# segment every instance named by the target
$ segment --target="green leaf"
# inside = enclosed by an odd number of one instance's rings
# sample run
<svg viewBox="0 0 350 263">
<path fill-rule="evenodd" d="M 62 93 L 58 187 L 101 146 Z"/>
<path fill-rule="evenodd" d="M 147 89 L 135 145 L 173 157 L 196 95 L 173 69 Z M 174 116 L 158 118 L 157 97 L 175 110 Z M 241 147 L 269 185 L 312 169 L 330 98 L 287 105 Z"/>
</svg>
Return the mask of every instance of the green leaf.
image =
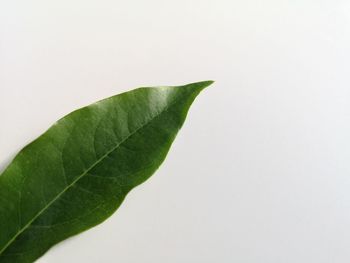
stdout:
<svg viewBox="0 0 350 263">
<path fill-rule="evenodd" d="M 213 81 L 206 81 L 178 87 L 139 88 L 101 101 L 73 112 L 57 122 L 46 132 L 20 152 L 0 177 L 0 263 L 22 263 L 33 262 L 55 244 L 101 223 L 115 212 L 131 189 L 148 179 L 157 169 L 164 160 L 177 133 L 183 124 L 190 106 L 201 90 L 210 85 Z"/>
</svg>

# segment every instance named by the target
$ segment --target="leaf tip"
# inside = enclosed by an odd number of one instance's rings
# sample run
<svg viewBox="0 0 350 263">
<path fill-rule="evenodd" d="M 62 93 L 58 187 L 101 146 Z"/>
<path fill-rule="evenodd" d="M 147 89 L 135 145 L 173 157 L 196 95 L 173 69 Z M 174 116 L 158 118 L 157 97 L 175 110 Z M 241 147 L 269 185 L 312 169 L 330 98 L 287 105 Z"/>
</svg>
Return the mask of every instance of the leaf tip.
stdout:
<svg viewBox="0 0 350 263">
<path fill-rule="evenodd" d="M 212 80 L 205 80 L 207 81 L 203 81 L 192 83 L 186 85 L 184 86 L 189 87 L 200 90 L 200 91 L 206 88 L 214 83 L 214 81 Z"/>
<path fill-rule="evenodd" d="M 216 81 L 213 80 L 205 80 L 207 81 L 202 81 L 197 83 L 204 88 L 205 88 L 211 85 Z"/>
</svg>

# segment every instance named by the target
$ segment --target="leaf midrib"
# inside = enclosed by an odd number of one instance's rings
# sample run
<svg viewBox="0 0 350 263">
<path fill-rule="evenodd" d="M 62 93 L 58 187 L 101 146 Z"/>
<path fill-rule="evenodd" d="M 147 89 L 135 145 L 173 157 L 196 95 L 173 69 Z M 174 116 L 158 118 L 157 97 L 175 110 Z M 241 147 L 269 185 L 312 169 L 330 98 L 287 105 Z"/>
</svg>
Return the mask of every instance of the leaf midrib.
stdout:
<svg viewBox="0 0 350 263">
<path fill-rule="evenodd" d="M 82 178 L 86 175 L 95 167 L 100 163 L 107 157 L 116 150 L 124 143 L 130 138 L 134 135 L 140 130 L 149 124 L 156 118 L 158 117 L 165 112 L 171 107 L 175 105 L 178 101 L 179 100 L 175 100 L 175 101 L 166 107 L 161 111 L 152 117 L 138 128 L 132 132 L 120 142 L 95 162 L 86 170 L 80 175 L 70 184 L 68 185 L 54 198 L 42 209 L 19 231 L 12 237 L 0 251 L 0 257 L 6 249 L 15 241 L 17 237 L 23 233 L 26 229 L 30 227 L 33 222 L 41 215 L 57 200 L 64 194 L 72 187 Z"/>
</svg>

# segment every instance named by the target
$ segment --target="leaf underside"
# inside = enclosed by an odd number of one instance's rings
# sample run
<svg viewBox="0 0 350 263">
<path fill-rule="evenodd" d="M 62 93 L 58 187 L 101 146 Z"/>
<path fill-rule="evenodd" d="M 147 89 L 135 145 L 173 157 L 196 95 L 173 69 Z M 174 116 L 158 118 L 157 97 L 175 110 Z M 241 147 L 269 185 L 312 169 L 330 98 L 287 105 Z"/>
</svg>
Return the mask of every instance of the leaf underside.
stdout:
<svg viewBox="0 0 350 263">
<path fill-rule="evenodd" d="M 57 122 L 46 132 L 20 152 L 0 177 L 0 263 L 22 263 L 33 262 L 42 255 L 51 247 L 57 243 L 101 223 L 116 211 L 129 191 L 149 178 L 157 169 L 164 160 L 177 133 L 183 124 L 190 106 L 201 90 L 210 85 L 211 80 L 177 87 L 140 88 L 101 101 L 71 113 Z"/>
</svg>

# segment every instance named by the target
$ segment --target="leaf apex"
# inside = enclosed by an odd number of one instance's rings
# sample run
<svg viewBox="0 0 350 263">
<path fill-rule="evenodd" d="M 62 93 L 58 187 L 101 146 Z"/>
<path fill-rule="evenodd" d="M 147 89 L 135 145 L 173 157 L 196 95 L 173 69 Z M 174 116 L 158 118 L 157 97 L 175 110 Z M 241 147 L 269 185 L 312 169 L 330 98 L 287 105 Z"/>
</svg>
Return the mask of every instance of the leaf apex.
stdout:
<svg viewBox="0 0 350 263">
<path fill-rule="evenodd" d="M 197 90 L 197 89 L 201 91 L 202 90 L 213 84 L 215 82 L 212 80 L 205 80 L 207 81 L 203 81 L 191 83 L 184 86 L 185 87 L 193 88 L 193 89 Z"/>
<path fill-rule="evenodd" d="M 205 88 L 211 85 L 216 81 L 213 80 L 205 80 L 207 81 L 202 81 L 195 83 L 192 84 L 196 84 L 204 88 Z"/>
</svg>

